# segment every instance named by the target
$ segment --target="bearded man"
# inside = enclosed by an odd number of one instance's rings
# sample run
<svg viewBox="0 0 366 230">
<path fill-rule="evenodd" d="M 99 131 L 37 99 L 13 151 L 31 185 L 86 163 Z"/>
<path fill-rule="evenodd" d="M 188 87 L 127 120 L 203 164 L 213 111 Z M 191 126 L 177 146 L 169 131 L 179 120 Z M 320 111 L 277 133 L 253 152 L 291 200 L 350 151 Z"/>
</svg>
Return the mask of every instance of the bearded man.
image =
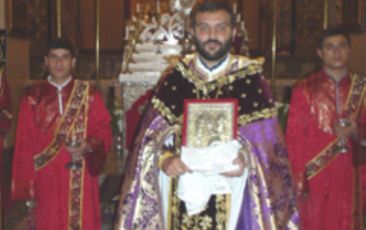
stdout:
<svg viewBox="0 0 366 230">
<path fill-rule="evenodd" d="M 156 88 L 150 104 L 146 109 L 139 133 L 134 143 L 134 149 L 129 157 L 130 166 L 123 186 L 119 211 L 119 218 L 116 229 L 274 229 L 297 228 L 297 214 L 294 191 L 289 169 L 286 150 L 276 116 L 274 102 L 267 84 L 262 74 L 262 63 L 242 56 L 233 56 L 230 52 L 235 31 L 235 19 L 230 3 L 226 1 L 206 1 L 194 7 L 191 13 L 191 32 L 197 52 L 186 56 L 172 65 L 170 71 L 162 77 Z M 190 124 L 183 121 L 185 116 L 184 105 L 189 100 L 207 102 L 208 111 L 216 101 L 236 100 L 238 107 L 235 117 L 235 139 L 240 147 L 232 159 L 233 169 L 215 174 L 214 178 L 231 184 L 226 192 L 218 191 L 221 184 L 212 179 L 213 172 L 203 173 L 199 166 L 209 162 L 224 160 L 227 149 L 221 152 L 223 158 L 213 159 L 207 156 L 205 161 L 198 162 L 198 169 L 194 168 L 183 159 L 184 151 L 182 139 L 185 126 Z M 206 119 L 206 129 L 215 125 Z M 183 190 L 183 181 L 187 182 L 189 189 Z M 200 135 L 195 135 L 193 142 L 199 141 Z M 215 147 L 227 144 L 216 142 Z M 211 193 L 205 196 L 208 186 Z M 204 151 L 210 148 L 197 148 Z M 211 115 L 219 116 L 213 111 Z M 201 142 L 205 142 L 202 136 Z"/>
</svg>

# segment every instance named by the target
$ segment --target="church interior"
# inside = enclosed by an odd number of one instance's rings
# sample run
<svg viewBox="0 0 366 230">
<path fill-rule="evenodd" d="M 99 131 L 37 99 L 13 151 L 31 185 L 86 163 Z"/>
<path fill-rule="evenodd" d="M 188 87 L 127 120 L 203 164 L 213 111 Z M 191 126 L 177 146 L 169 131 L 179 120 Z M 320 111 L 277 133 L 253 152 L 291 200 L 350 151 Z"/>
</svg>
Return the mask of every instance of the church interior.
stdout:
<svg viewBox="0 0 366 230">
<path fill-rule="evenodd" d="M 101 188 L 100 195 L 103 225 L 103 229 L 110 229 L 113 221 L 125 165 L 129 144 L 133 136 L 142 110 L 151 90 L 168 64 L 167 57 L 179 55 L 193 51 L 187 30 L 189 23 L 189 11 L 196 0 L 80 0 L 72 1 L 58 0 L 52 1 L 30 0 L 0 0 L 0 70 L 6 78 L 10 88 L 13 121 L 10 130 L 6 135 L 0 168 L 2 209 L 1 210 L 1 226 L 5 229 L 24 229 L 27 224 L 24 204 L 9 204 L 11 163 L 20 97 L 25 88 L 44 79 L 47 75 L 43 62 L 48 42 L 55 37 L 67 37 L 74 43 L 78 51 L 76 68 L 73 73 L 75 77 L 90 81 L 100 89 L 112 118 L 113 138 L 113 145 L 100 179 Z M 265 58 L 264 73 L 274 92 L 279 105 L 286 109 L 290 97 L 291 87 L 299 80 L 320 67 L 320 61 L 316 53 L 317 39 L 322 30 L 330 27 L 341 26 L 350 33 L 352 40 L 352 50 L 349 66 L 351 70 L 366 75 L 365 55 L 366 51 L 366 0 L 256 0 L 227 0 L 232 2 L 236 17 L 237 34 L 234 40 L 232 52 L 255 58 Z"/>
</svg>

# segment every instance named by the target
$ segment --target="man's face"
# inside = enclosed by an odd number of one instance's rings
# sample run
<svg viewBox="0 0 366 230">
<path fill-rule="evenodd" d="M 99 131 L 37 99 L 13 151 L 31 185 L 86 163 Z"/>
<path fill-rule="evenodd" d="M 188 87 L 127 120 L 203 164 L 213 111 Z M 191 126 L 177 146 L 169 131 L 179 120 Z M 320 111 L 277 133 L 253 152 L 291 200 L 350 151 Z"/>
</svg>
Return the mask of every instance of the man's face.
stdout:
<svg viewBox="0 0 366 230">
<path fill-rule="evenodd" d="M 195 20 L 195 25 L 192 29 L 193 40 L 197 50 L 200 55 L 206 60 L 212 62 L 218 61 L 229 53 L 232 43 L 232 39 L 235 33 L 232 27 L 229 13 L 224 10 L 217 10 L 219 11 L 197 13 Z"/>
<path fill-rule="evenodd" d="M 332 36 L 325 39 L 321 48 L 317 50 L 318 56 L 322 59 L 324 67 L 333 70 L 339 70 L 346 69 L 349 57 L 351 50 L 350 45 L 345 37 L 341 35 L 335 35 L 337 36 Z"/>
<path fill-rule="evenodd" d="M 72 56 L 71 52 L 69 50 L 60 48 L 61 49 L 51 49 L 48 54 L 45 58 L 45 64 L 48 69 L 49 73 L 53 79 L 57 81 L 62 81 L 60 82 L 67 80 L 71 74 L 72 71 L 75 66 L 76 60 L 76 58 Z"/>
</svg>

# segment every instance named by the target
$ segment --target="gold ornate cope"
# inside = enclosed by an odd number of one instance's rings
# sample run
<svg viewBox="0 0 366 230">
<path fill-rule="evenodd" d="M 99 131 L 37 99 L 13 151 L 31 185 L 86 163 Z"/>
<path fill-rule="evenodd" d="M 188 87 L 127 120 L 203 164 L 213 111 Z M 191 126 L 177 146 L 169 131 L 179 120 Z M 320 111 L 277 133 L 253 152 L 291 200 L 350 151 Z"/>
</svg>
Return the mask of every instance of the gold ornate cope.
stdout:
<svg viewBox="0 0 366 230">
<path fill-rule="evenodd" d="M 148 140 L 144 146 L 137 152 L 139 161 L 136 168 L 141 170 L 137 177 L 132 182 L 131 187 L 139 189 L 138 196 L 135 200 L 129 196 L 125 199 L 120 199 L 124 202 L 120 214 L 121 217 L 118 222 L 116 229 L 125 229 L 136 224 L 136 229 L 143 228 L 147 229 L 151 228 L 167 229 L 164 225 L 163 215 L 160 212 L 153 216 L 149 214 L 156 212 L 156 207 L 146 206 L 146 196 L 151 200 L 153 199 L 158 206 L 161 198 L 159 195 L 158 178 L 156 178 L 157 166 L 159 155 L 163 154 L 163 146 L 167 136 L 174 134 L 177 135 L 175 146 L 180 146 L 180 133 L 182 121 L 181 115 L 175 116 L 172 108 L 165 104 L 161 98 L 154 97 L 152 101 L 153 108 L 159 112 L 161 116 L 151 117 L 150 129 L 148 127 L 140 138 L 139 144 L 143 140 Z M 249 59 L 232 56 L 233 58 L 229 65 L 234 70 L 240 70 L 243 74 L 237 74 L 238 72 L 229 72 L 226 75 L 218 76 L 219 80 L 212 82 L 206 82 L 197 76 L 198 74 L 186 66 L 193 60 L 194 54 L 185 58 L 183 62 L 176 62 L 174 66 L 176 70 L 181 73 L 182 77 L 193 83 L 200 96 L 204 96 L 203 92 L 211 92 L 208 90 L 214 90 L 226 82 L 233 82 L 237 79 L 242 78 L 251 82 L 252 79 L 250 75 L 260 74 L 262 71 L 261 63 Z M 280 202 L 281 196 L 267 197 L 263 200 L 259 196 L 262 185 L 252 182 L 251 184 L 252 188 L 251 198 L 255 204 L 253 212 L 257 216 L 259 229 L 278 229 L 276 223 L 276 218 L 274 214 L 270 214 L 268 221 L 264 215 L 268 210 L 262 210 L 263 201 L 269 207 L 272 202 Z M 179 222 L 175 222 L 180 214 L 180 210 L 176 201 L 176 196 L 173 196 L 175 190 L 170 187 L 170 191 L 168 203 L 168 213 L 175 213 L 175 218 L 168 218 L 167 223 L 168 229 L 193 229 L 201 223 L 209 230 L 211 225 L 210 219 L 202 218 L 198 216 L 194 219 L 181 218 Z M 228 219 L 226 215 L 230 215 L 228 206 L 230 197 L 217 197 L 214 205 L 216 208 L 217 219 L 216 226 L 226 226 L 221 220 Z M 262 112 L 259 108 L 256 114 L 245 114 L 242 125 L 259 118 L 276 117 L 275 110 L 266 109 Z M 253 155 L 249 157 L 250 163 L 263 181 L 266 182 L 267 175 L 260 163 L 257 162 Z M 292 189 L 283 183 L 278 183 L 279 188 L 278 191 L 288 191 L 288 195 Z M 287 220 L 287 213 L 280 212 L 277 217 L 281 219 L 282 227 Z M 271 157 L 277 161 L 284 162 L 288 162 L 280 156 L 272 154 Z M 296 223 L 288 225 L 289 229 L 296 229 Z M 143 226 L 138 224 L 144 223 L 148 214 L 148 224 Z M 264 182 L 263 186 L 269 189 L 270 185 Z M 246 140 L 242 140 L 239 136 L 239 141 L 245 145 Z M 170 179 L 170 186 L 177 181 Z M 163 87 L 165 82 L 163 80 L 159 85 Z M 176 228 L 173 226 L 180 226 Z"/>
<path fill-rule="evenodd" d="M 208 94 L 215 91 L 219 93 L 222 86 L 232 83 L 238 79 L 247 77 L 250 82 L 251 75 L 262 74 L 262 66 L 264 59 L 252 60 L 242 56 L 229 55 L 229 63 L 226 69 L 208 78 L 202 73 L 194 67 L 197 61 L 197 55 L 193 54 L 185 57 L 182 62 L 174 60 L 175 68 L 181 73 L 182 77 L 195 85 L 197 99 L 205 98 L 209 98 Z M 213 196 L 214 203 L 215 215 L 213 216 L 205 212 L 190 217 L 187 213 L 183 213 L 181 207 L 183 205 L 176 194 L 177 184 L 177 179 L 170 179 L 170 196 L 169 205 L 170 209 L 168 212 L 167 229 L 226 229 L 230 214 L 230 195 L 219 195 Z M 250 114 L 243 114 L 238 117 L 238 121 L 239 125 L 244 125 L 258 119 L 276 117 L 276 108 L 266 108 L 259 111 L 255 111 Z M 174 115 L 170 107 L 166 106 L 159 98 L 153 97 L 152 102 L 153 106 L 168 120 L 173 124 L 175 123 L 182 124 L 183 116 L 177 117 Z M 179 149 L 174 150 L 179 154 Z M 216 98 L 220 95 L 216 94 Z"/>
</svg>

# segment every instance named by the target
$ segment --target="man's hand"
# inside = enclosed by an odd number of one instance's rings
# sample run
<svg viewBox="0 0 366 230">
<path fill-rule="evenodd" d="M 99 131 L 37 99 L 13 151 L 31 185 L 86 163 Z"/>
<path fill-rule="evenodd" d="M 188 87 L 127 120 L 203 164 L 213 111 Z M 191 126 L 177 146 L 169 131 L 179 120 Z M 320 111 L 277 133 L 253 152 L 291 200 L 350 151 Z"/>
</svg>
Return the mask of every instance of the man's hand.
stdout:
<svg viewBox="0 0 366 230">
<path fill-rule="evenodd" d="M 239 166 L 239 169 L 237 170 L 232 171 L 223 173 L 221 175 L 229 177 L 238 177 L 242 176 L 242 175 L 244 171 L 245 165 L 245 161 L 244 157 L 242 153 L 239 153 L 237 158 L 234 159 L 233 164 Z"/>
<path fill-rule="evenodd" d="M 193 171 L 189 169 L 180 158 L 179 156 L 173 156 L 164 160 L 164 161 L 162 164 L 162 169 L 168 176 L 173 177 L 179 176 L 183 174 L 188 172 L 190 173 Z"/>
<path fill-rule="evenodd" d="M 336 135 L 341 138 L 351 138 L 356 139 L 358 135 L 358 131 L 356 122 L 354 120 L 350 120 L 350 125 L 346 126 L 347 127 L 342 127 L 337 124 L 336 124 L 334 128 L 335 130 Z"/>
<path fill-rule="evenodd" d="M 79 158 L 83 156 L 85 154 L 89 152 L 90 152 L 90 147 L 86 140 L 80 143 L 82 144 L 80 144 L 75 146 L 70 145 L 66 145 L 66 148 L 72 157 Z"/>
<path fill-rule="evenodd" d="M 366 164 L 366 144 L 365 146 L 363 142 L 358 142 L 358 141 L 355 143 L 356 147 L 354 152 L 353 150 L 353 161 L 355 166 L 360 166 L 364 164 Z"/>
</svg>

